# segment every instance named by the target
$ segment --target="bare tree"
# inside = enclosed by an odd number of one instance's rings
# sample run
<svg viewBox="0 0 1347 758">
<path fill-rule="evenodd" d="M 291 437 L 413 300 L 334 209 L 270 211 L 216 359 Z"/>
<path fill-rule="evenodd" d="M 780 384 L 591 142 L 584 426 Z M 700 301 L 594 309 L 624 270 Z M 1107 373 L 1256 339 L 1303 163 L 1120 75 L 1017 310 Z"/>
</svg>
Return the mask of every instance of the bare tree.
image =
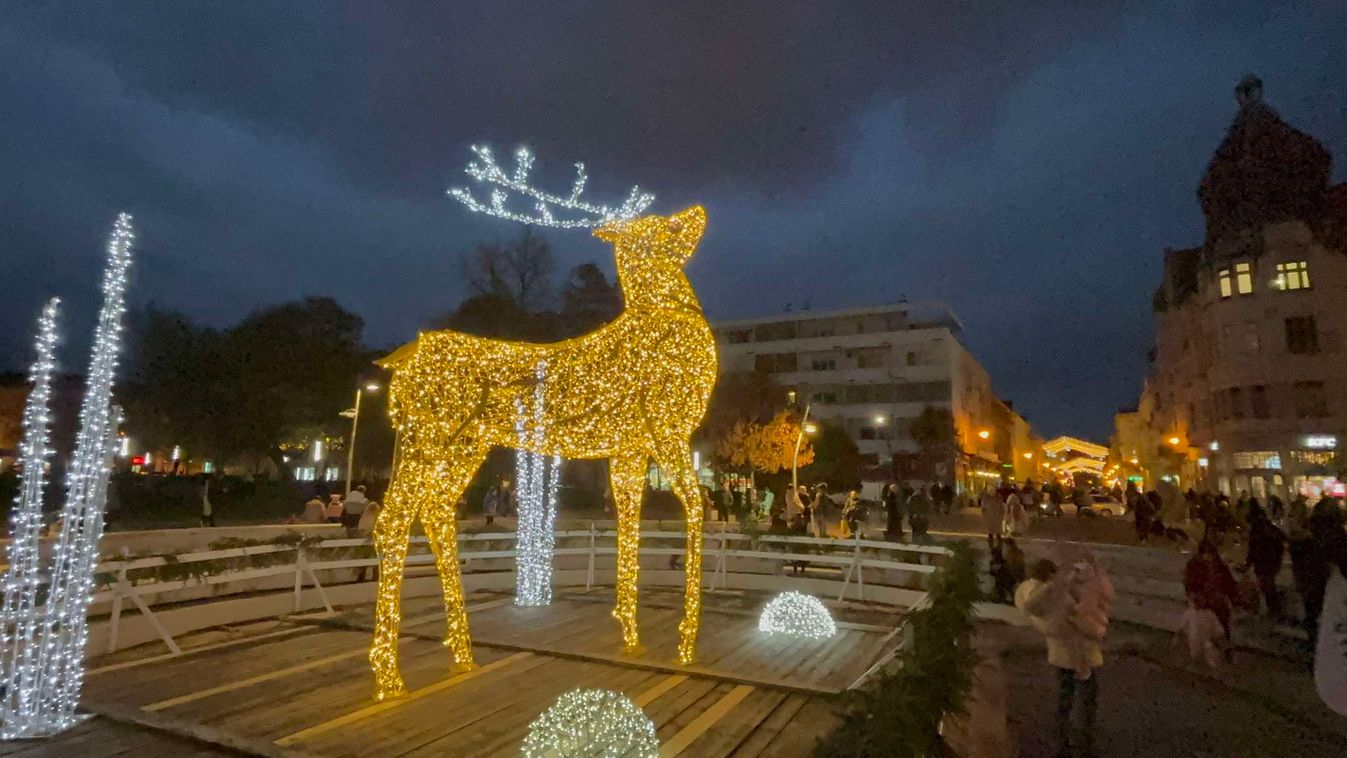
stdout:
<svg viewBox="0 0 1347 758">
<path fill-rule="evenodd" d="M 554 263 L 550 247 L 546 241 L 526 228 L 521 236 L 509 246 L 494 244 L 479 244 L 473 253 L 463 259 L 464 274 L 470 289 L 477 295 L 491 295 L 510 299 L 522 309 L 530 311 L 544 307 L 551 296 L 551 281 Z"/>
</svg>

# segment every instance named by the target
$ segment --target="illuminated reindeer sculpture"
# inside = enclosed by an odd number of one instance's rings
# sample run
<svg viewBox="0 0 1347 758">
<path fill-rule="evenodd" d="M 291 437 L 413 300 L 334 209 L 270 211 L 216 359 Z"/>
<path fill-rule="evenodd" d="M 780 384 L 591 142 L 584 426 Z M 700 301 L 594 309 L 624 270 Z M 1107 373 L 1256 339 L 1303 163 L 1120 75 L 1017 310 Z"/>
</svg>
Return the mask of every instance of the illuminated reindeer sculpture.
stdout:
<svg viewBox="0 0 1347 758">
<path fill-rule="evenodd" d="M 679 661 L 692 662 L 700 618 L 703 508 L 688 440 L 704 415 L 717 372 L 716 344 L 697 298 L 682 269 L 701 239 L 707 219 L 699 205 L 668 217 L 638 216 L 654 198 L 635 189 L 619 209 L 581 202 L 584 181 L 583 165 L 569 196 L 554 196 L 527 186 L 531 155 L 521 148 L 513 175 L 500 170 L 488 148 L 474 148 L 478 158 L 467 170 L 479 182 L 494 186 L 490 205 L 479 204 L 466 189 L 451 193 L 471 209 L 527 223 L 592 228 L 595 236 L 613 244 L 625 309 L 614 321 L 586 335 L 555 343 L 539 344 L 488 339 L 450 331 L 425 332 L 380 362 L 394 372 L 390 385 L 390 413 L 399 438 L 395 470 L 373 536 L 380 558 L 375 634 L 370 654 L 379 700 L 402 693 L 397 656 L 403 571 L 412 521 L 419 517 L 437 562 L 447 617 L 446 644 L 459 666 L 472 667 L 473 657 L 457 552 L 454 506 L 492 446 L 521 447 L 518 421 L 542 427 L 545 433 L 524 435 L 532 452 L 578 459 L 609 459 L 611 487 L 619 521 L 615 611 L 628 652 L 638 650 L 637 599 L 639 517 L 649 459 L 665 471 L 686 511 L 685 614 L 680 626 Z M 511 192 L 534 200 L 538 215 L 527 216 L 505 209 Z M 582 215 L 556 218 L 552 206 Z"/>
</svg>

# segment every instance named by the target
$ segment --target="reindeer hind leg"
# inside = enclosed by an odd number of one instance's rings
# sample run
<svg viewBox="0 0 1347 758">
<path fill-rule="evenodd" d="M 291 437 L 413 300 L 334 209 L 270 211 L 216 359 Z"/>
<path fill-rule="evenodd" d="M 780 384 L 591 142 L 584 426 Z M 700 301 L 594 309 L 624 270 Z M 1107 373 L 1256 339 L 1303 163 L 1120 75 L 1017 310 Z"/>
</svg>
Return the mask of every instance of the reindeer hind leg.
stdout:
<svg viewBox="0 0 1347 758">
<path fill-rule="evenodd" d="M 683 441 L 662 446 L 657 461 L 670 478 L 674 490 L 683 505 L 686 516 L 686 528 L 684 617 L 680 624 L 679 663 L 690 664 L 694 660 L 701 613 L 701 586 L 704 508 L 700 490 L 693 467 L 690 447 Z"/>
</svg>

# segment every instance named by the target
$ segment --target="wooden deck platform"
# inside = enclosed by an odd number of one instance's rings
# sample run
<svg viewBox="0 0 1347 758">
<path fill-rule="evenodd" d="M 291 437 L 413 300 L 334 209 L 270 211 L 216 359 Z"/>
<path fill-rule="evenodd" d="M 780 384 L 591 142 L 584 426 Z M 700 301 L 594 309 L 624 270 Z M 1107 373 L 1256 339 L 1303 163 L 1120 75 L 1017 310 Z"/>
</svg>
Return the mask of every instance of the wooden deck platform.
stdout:
<svg viewBox="0 0 1347 758">
<path fill-rule="evenodd" d="M 515 608 L 510 597 L 482 592 L 470 598 L 470 616 L 478 668 L 468 673 L 455 671 L 440 641 L 444 615 L 436 597 L 407 601 L 401 655 L 408 696 L 375 705 L 366 657 L 371 608 L 358 606 L 327 617 L 306 617 L 214 630 L 183 640 L 184 655 L 170 656 L 150 645 L 93 661 L 84 692 L 89 709 L 123 722 L 96 719 L 80 729 L 108 732 L 106 739 L 119 743 L 130 729 L 137 740 L 176 739 L 170 732 L 205 739 L 179 751 L 166 744 L 145 754 L 209 755 L 212 742 L 256 754 L 493 756 L 517 754 L 530 722 L 565 692 L 578 687 L 606 688 L 627 693 L 655 723 L 664 756 L 809 755 L 816 738 L 836 725 L 834 693 L 847 688 L 895 644 L 896 614 L 858 608 L 843 612 L 838 635 L 829 641 L 809 642 L 765 635 L 756 630 L 756 612 L 767 598 L 750 594 L 707 595 L 696 666 L 678 666 L 675 661 L 679 598 L 674 592 L 643 591 L 640 619 L 645 651 L 640 655 L 622 655 L 618 625 L 610 616 L 612 590 L 562 593 L 549 608 Z M 52 755 L 111 755 L 117 753 L 48 743 Z M 130 726 L 137 715 L 154 720 L 150 725 Z"/>
</svg>

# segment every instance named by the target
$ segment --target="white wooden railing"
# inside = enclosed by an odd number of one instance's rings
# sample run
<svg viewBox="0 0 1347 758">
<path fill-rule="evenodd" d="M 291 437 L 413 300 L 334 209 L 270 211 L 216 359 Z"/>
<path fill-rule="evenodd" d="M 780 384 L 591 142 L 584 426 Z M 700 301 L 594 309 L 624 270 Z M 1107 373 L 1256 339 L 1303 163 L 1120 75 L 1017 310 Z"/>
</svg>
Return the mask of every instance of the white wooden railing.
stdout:
<svg viewBox="0 0 1347 758">
<path fill-rule="evenodd" d="M 99 581 L 92 603 L 109 614 L 105 648 L 110 653 L 118 648 L 118 627 L 126 602 L 132 603 L 174 655 L 181 651 L 169 631 L 155 615 L 155 601 L 165 607 L 182 601 L 172 595 L 195 587 L 213 586 L 211 601 L 261 592 L 275 593 L 277 582 L 259 588 L 259 581 L 274 577 L 293 576 L 294 612 L 304 610 L 303 595 L 311 586 L 326 611 L 333 610 L 320 576 L 328 577 L 329 586 L 334 572 L 374 568 L 378 563 L 368 538 L 336 538 L 293 545 L 273 544 L 104 561 L 96 569 Z M 712 524 L 706 533 L 703 552 L 704 584 L 711 591 L 731 589 L 732 577 L 781 575 L 785 566 L 804 564 L 825 569 L 825 579 L 840 584 L 836 599 L 867 600 L 866 569 L 884 586 L 921 590 L 950 551 L 942 547 L 860 539 L 836 539 L 764 534 L 756 536 L 729 530 L 724 524 Z M 554 565 L 574 570 L 583 562 L 586 590 L 595 585 L 601 559 L 616 555 L 616 531 L 592 525 L 587 529 L 557 531 Z M 516 554 L 514 532 L 459 534 L 459 558 L 465 574 L 510 571 Z M 683 531 L 642 530 L 640 556 L 683 556 Z M 205 564 L 233 559 L 273 561 L 272 565 L 250 566 L 207 574 Z M 435 556 L 427 550 L 408 554 L 408 566 L 433 565 Z M 190 573 L 193 565 L 204 568 L 195 575 L 165 580 L 159 576 L 167 566 Z M 341 558 L 337 551 L 369 547 L 371 555 Z M 411 545 L 428 547 L 426 537 L 412 537 Z M 497 541 L 511 545 L 504 549 L 491 545 Z"/>
</svg>

